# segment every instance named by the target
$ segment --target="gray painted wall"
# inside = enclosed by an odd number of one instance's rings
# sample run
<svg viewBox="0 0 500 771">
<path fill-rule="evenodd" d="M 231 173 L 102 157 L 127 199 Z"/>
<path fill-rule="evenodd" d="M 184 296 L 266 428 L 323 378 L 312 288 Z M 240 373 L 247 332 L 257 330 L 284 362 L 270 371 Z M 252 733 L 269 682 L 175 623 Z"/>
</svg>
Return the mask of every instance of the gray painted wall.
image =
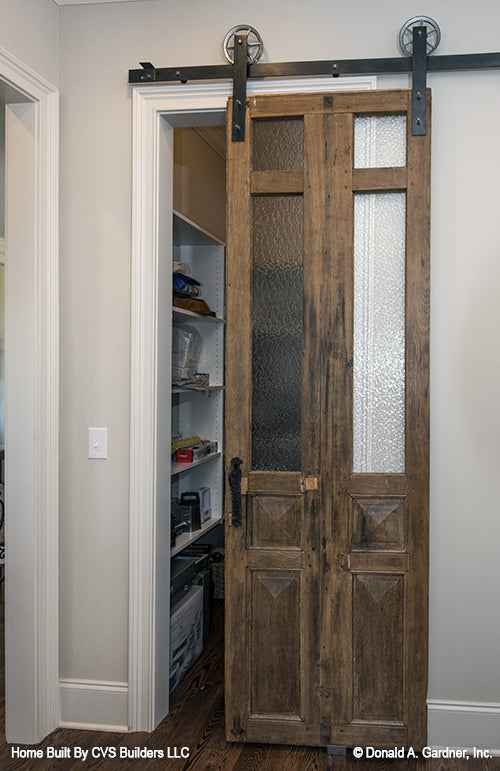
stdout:
<svg viewBox="0 0 500 771">
<path fill-rule="evenodd" d="M 58 29 L 59 7 L 53 0 L 0 0 L 0 46 L 32 69 L 40 76 L 46 79 L 54 85 L 58 85 Z"/>
</svg>

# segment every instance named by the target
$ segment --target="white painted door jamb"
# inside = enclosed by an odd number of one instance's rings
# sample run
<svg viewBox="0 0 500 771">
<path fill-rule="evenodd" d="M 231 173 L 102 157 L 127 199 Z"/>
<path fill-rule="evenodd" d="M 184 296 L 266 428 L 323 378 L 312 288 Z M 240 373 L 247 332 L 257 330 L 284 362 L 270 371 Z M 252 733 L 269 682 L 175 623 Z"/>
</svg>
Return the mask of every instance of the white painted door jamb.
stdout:
<svg viewBox="0 0 500 771">
<path fill-rule="evenodd" d="M 6 97 L 6 245 L 7 255 L 6 278 L 6 610 L 6 734 L 8 742 L 37 743 L 59 724 L 58 508 L 59 489 L 59 330 L 58 217 L 59 99 L 58 90 L 8 53 L 0 48 L 0 82 Z"/>
</svg>

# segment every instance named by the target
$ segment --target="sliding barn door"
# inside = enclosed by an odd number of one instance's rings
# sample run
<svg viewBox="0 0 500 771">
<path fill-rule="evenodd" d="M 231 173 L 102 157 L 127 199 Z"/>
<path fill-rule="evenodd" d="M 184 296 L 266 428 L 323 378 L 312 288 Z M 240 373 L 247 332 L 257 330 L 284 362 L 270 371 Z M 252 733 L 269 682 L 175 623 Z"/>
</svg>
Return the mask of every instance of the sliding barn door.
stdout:
<svg viewBox="0 0 500 771">
<path fill-rule="evenodd" d="M 429 136 L 411 136 L 411 91 L 370 92 L 249 98 L 245 143 L 228 141 L 228 187 L 226 459 L 241 458 L 241 498 L 238 494 L 238 462 L 230 473 L 236 483 L 226 496 L 226 723 L 228 740 L 316 745 L 423 745 L 426 741 L 428 510 Z"/>
</svg>

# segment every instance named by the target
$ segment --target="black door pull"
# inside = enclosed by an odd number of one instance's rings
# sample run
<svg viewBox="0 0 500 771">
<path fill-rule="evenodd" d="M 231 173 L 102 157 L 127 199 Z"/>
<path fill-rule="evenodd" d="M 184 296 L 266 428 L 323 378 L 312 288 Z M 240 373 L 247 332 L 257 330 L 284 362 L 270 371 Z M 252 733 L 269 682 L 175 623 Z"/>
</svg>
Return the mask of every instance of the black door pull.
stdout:
<svg viewBox="0 0 500 771">
<path fill-rule="evenodd" d="M 242 474 L 240 466 L 244 461 L 238 457 L 233 457 L 230 462 L 228 473 L 228 480 L 230 489 L 232 505 L 232 515 L 231 522 L 234 527 L 239 527 L 242 523 L 241 483 Z"/>
</svg>

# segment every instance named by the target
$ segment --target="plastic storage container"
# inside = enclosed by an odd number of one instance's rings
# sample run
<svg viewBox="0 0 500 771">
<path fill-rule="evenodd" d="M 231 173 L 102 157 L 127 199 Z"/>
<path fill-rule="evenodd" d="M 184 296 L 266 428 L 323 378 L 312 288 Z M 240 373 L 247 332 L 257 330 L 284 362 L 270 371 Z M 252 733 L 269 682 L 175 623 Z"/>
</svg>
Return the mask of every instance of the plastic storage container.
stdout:
<svg viewBox="0 0 500 771">
<path fill-rule="evenodd" d="M 201 351 L 202 339 L 200 333 L 196 330 L 185 325 L 179 324 L 172 327 L 172 379 L 190 378 L 197 370 Z"/>
</svg>

